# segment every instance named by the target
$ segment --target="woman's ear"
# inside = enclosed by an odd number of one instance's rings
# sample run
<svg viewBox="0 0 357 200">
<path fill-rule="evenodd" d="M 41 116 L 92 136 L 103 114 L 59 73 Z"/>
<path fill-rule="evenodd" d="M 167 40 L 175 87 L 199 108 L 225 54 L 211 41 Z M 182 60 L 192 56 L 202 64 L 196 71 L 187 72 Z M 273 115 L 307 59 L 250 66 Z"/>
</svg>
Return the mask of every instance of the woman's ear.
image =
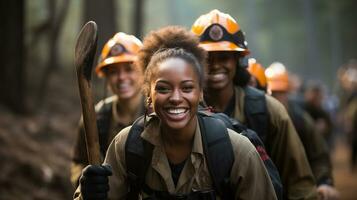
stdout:
<svg viewBox="0 0 357 200">
<path fill-rule="evenodd" d="M 152 101 L 151 97 L 149 96 L 147 96 L 146 101 L 146 106 L 149 107 L 151 105 Z"/>
<path fill-rule="evenodd" d="M 201 90 L 200 93 L 199 101 L 202 102 L 204 101 L 203 90 Z"/>
</svg>

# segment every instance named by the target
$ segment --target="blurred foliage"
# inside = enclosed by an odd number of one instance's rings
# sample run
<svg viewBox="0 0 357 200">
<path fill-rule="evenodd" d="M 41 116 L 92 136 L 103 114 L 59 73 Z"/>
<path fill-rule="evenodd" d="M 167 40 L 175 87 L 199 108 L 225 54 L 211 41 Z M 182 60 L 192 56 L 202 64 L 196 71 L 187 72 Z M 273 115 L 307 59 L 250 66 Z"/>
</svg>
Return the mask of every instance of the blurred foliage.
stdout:
<svg viewBox="0 0 357 200">
<path fill-rule="evenodd" d="M 330 0 L 293 0 L 289 1 L 279 0 L 227 0 L 223 1 L 205 0 L 146 0 L 144 12 L 144 35 L 150 31 L 168 25 L 182 25 L 189 28 L 199 16 L 215 8 L 232 15 L 237 21 L 246 35 L 249 47 L 252 51 L 251 56 L 256 58 L 267 68 L 273 61 L 279 61 L 285 64 L 288 69 L 305 77 L 319 79 L 325 82 L 330 86 L 334 85 L 336 73 L 339 66 L 357 55 L 356 37 L 357 33 L 357 28 L 355 24 L 357 3 L 353 0 L 334 1 Z M 70 1 L 69 9 L 60 40 L 60 61 L 62 65 L 71 69 L 73 61 L 73 51 L 76 37 L 82 24 L 81 15 L 84 1 Z M 26 45 L 31 39 L 31 29 L 46 19 L 49 14 L 43 7 L 45 0 L 27 1 L 26 12 Z M 132 19 L 133 5 L 134 1 L 128 0 L 115 0 L 121 9 L 116 12 L 117 21 L 120 26 L 118 31 L 123 31 L 129 33 L 133 32 Z M 37 70 L 46 56 L 47 51 L 45 47 L 46 40 L 44 38 L 35 48 L 31 47 L 31 55 L 35 56 L 36 66 L 32 66 L 33 70 Z M 64 0 L 58 0 L 59 5 Z"/>
</svg>

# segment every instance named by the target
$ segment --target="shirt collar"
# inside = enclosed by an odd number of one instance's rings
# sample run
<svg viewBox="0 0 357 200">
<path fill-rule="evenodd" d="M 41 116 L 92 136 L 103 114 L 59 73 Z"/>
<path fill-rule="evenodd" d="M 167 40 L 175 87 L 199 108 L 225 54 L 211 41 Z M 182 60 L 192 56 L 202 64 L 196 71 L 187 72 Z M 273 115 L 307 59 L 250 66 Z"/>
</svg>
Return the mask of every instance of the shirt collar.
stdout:
<svg viewBox="0 0 357 200">
<path fill-rule="evenodd" d="M 149 116 L 148 123 L 147 127 L 144 130 L 141 135 L 141 137 L 150 143 L 155 146 L 162 146 L 162 142 L 160 132 L 161 132 L 160 127 L 160 119 L 156 116 L 155 112 Z M 197 120 L 197 124 L 196 128 L 193 142 L 192 151 L 194 153 L 202 154 L 203 156 L 203 147 L 201 134 L 200 130 L 200 126 Z"/>
</svg>

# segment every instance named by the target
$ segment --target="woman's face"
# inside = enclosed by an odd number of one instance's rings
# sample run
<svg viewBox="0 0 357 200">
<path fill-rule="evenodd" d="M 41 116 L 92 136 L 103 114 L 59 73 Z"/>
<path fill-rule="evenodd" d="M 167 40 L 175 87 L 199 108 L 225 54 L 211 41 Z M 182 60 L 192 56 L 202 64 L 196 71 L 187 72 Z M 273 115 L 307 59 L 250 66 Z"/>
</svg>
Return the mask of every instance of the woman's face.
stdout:
<svg viewBox="0 0 357 200">
<path fill-rule="evenodd" d="M 192 65 L 188 63 L 184 60 L 179 58 L 169 58 L 158 64 L 158 65 L 151 79 L 150 90 L 150 96 L 152 100 L 153 109 L 161 120 L 163 127 L 177 130 L 186 128 L 194 122 L 197 111 L 200 98 L 202 95 L 202 91 L 200 86 L 198 77 Z"/>
<path fill-rule="evenodd" d="M 206 70 L 207 74 L 206 79 L 206 86 L 211 89 L 219 90 L 223 89 L 227 87 L 231 84 L 233 84 L 233 79 L 235 75 L 236 69 L 237 60 L 236 57 L 235 52 L 227 52 L 221 51 L 223 52 L 209 52 L 208 60 L 208 64 Z"/>
<path fill-rule="evenodd" d="M 123 100 L 132 98 L 133 97 L 140 92 L 140 85 L 142 77 L 142 73 L 131 63 L 117 63 L 107 67 L 106 76 L 109 85 L 113 93 L 117 95 L 119 100 Z"/>
</svg>

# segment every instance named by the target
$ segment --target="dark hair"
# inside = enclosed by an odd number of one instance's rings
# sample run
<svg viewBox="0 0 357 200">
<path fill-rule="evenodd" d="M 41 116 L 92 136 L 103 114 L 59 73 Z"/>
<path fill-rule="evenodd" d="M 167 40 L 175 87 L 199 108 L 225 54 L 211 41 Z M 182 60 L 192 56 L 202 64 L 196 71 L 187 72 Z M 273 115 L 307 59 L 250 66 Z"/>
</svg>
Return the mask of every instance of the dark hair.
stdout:
<svg viewBox="0 0 357 200">
<path fill-rule="evenodd" d="M 238 86 L 244 87 L 247 86 L 251 77 L 250 73 L 249 72 L 246 67 L 243 66 L 243 67 L 238 64 L 237 64 L 236 68 L 236 72 L 234 77 L 233 80 L 234 84 Z"/>
<path fill-rule="evenodd" d="M 145 95 L 149 95 L 150 81 L 153 75 L 157 65 L 167 59 L 172 58 L 180 58 L 184 60 L 193 66 L 196 73 L 198 77 L 200 86 L 203 86 L 204 75 L 203 71 L 206 59 L 206 53 L 203 49 L 198 46 L 199 42 L 198 38 L 192 33 L 186 30 L 185 28 L 176 26 L 168 26 L 155 31 L 150 32 L 148 36 L 146 36 L 143 43 L 143 47 L 139 53 L 139 58 L 137 63 L 142 69 L 146 69 L 145 71 L 143 91 Z"/>
</svg>

